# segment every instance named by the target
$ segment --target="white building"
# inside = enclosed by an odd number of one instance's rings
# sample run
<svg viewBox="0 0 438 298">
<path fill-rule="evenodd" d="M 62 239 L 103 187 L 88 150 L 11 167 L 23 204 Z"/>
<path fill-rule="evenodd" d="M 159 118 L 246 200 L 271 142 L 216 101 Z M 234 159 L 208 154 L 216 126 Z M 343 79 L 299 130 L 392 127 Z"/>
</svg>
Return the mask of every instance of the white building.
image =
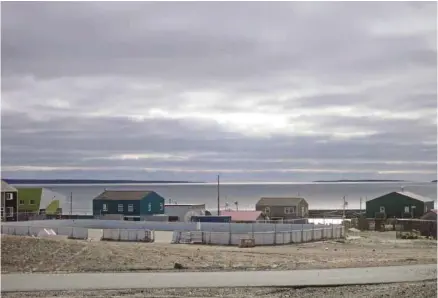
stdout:
<svg viewBox="0 0 438 298">
<path fill-rule="evenodd" d="M 191 216 L 197 215 L 201 215 L 205 213 L 205 204 L 165 204 L 165 211 L 164 209 L 165 214 L 169 216 L 169 221 L 182 221 L 180 222 L 190 221 Z"/>
</svg>

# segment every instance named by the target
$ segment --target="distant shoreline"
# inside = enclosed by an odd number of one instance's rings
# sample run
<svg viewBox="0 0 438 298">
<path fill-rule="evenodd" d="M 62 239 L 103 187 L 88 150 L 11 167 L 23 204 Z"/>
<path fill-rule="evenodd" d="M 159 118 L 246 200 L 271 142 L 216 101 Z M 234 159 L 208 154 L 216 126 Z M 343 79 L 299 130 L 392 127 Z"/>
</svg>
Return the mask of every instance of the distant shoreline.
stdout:
<svg viewBox="0 0 438 298">
<path fill-rule="evenodd" d="M 188 183 L 203 183 L 201 182 L 179 181 L 166 181 L 162 180 L 158 181 L 150 180 L 100 180 L 78 179 L 9 179 L 1 179 L 10 184 L 147 184 L 145 183 L 152 184 L 158 184 L 162 183 L 164 184 L 175 183 L 179 183 L 183 184 Z"/>
<path fill-rule="evenodd" d="M 6 178 L 1 179 L 9 184 L 16 185 L 24 184 L 22 185 L 79 185 L 77 184 L 86 185 L 122 184 L 216 184 L 216 182 L 194 181 L 182 181 L 160 180 L 108 180 L 86 179 L 11 179 Z M 231 182 L 225 181 L 220 184 L 290 184 L 323 183 L 357 183 L 402 182 L 408 183 L 411 181 L 403 180 L 375 180 L 371 179 L 365 180 L 352 180 L 345 179 L 341 180 L 320 180 L 305 182 Z"/>
<path fill-rule="evenodd" d="M 409 182 L 405 180 L 377 180 L 373 179 L 359 180 L 353 180 L 346 179 L 342 180 L 317 180 L 312 182 Z"/>
</svg>

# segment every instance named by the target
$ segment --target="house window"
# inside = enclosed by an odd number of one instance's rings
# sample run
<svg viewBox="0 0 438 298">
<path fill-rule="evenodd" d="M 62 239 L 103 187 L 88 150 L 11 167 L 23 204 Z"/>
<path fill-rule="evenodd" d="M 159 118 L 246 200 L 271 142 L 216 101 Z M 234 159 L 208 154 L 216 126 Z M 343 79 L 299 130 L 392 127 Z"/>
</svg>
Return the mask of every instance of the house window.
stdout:
<svg viewBox="0 0 438 298">
<path fill-rule="evenodd" d="M 19 204 L 22 205 L 24 205 L 25 204 L 24 200 L 19 200 Z"/>
<path fill-rule="evenodd" d="M 296 207 L 294 206 L 292 207 L 285 207 L 284 209 L 284 213 L 287 214 L 295 214 L 296 212 Z"/>
<path fill-rule="evenodd" d="M 305 209 L 305 208 L 303 205 L 301 208 L 301 215 L 304 216 L 306 214 Z"/>
<path fill-rule="evenodd" d="M 405 206 L 404 208 L 404 212 L 407 213 L 411 212 L 409 210 L 409 206 Z"/>
<path fill-rule="evenodd" d="M 6 200 L 13 200 L 13 193 L 6 193 Z"/>
<path fill-rule="evenodd" d="M 134 208 L 133 204 L 128 204 L 128 212 L 134 212 Z"/>
<path fill-rule="evenodd" d="M 151 212 L 152 210 L 152 205 L 150 202 L 148 205 L 148 212 Z"/>
<path fill-rule="evenodd" d="M 9 217 L 13 217 L 14 209 L 13 207 L 6 207 L 6 216 Z"/>
<path fill-rule="evenodd" d="M 385 207 L 384 206 L 380 206 L 380 211 L 381 213 L 385 213 Z"/>
<path fill-rule="evenodd" d="M 265 207 L 265 213 L 268 214 L 270 213 L 270 207 Z"/>
<path fill-rule="evenodd" d="M 35 200 L 31 199 L 30 201 L 30 205 L 35 205 Z"/>
<path fill-rule="evenodd" d="M 164 208 L 163 203 L 160 203 L 160 209 L 161 211 L 165 209 Z"/>
<path fill-rule="evenodd" d="M 104 212 L 105 211 L 108 211 L 108 207 L 107 204 L 103 204 L 102 208 Z"/>
<path fill-rule="evenodd" d="M 123 212 L 123 204 L 118 204 L 118 212 Z"/>
</svg>

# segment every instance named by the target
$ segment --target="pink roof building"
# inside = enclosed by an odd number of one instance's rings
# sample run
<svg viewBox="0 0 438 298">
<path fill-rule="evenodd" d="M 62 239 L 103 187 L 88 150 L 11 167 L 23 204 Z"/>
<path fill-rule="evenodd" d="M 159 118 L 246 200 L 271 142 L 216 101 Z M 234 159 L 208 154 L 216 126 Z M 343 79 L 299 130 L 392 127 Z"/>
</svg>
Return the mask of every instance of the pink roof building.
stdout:
<svg viewBox="0 0 438 298">
<path fill-rule="evenodd" d="M 258 220 L 264 220 L 265 218 L 264 214 L 260 211 L 221 211 L 221 216 L 231 216 L 231 221 L 234 222 L 255 222 Z"/>
</svg>

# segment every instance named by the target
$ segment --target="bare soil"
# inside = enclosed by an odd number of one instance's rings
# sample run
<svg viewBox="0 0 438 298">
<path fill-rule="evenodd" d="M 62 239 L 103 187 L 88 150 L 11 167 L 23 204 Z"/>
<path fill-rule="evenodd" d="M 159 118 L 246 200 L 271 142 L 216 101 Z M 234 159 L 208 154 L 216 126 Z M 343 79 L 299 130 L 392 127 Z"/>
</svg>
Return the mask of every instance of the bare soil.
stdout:
<svg viewBox="0 0 438 298">
<path fill-rule="evenodd" d="M 361 238 L 336 242 L 332 241 L 318 242 L 296 245 L 244 248 L 219 246 L 186 245 L 162 243 L 132 243 L 72 240 L 59 238 L 52 239 L 2 235 L 1 252 L 1 273 L 24 272 L 86 272 L 153 271 L 174 270 L 175 263 L 182 264 L 183 270 L 198 271 L 263 270 L 277 270 L 335 268 L 382 266 L 393 265 L 426 264 L 437 262 L 437 242 L 433 240 L 395 240 L 395 232 L 360 232 Z"/>
</svg>

